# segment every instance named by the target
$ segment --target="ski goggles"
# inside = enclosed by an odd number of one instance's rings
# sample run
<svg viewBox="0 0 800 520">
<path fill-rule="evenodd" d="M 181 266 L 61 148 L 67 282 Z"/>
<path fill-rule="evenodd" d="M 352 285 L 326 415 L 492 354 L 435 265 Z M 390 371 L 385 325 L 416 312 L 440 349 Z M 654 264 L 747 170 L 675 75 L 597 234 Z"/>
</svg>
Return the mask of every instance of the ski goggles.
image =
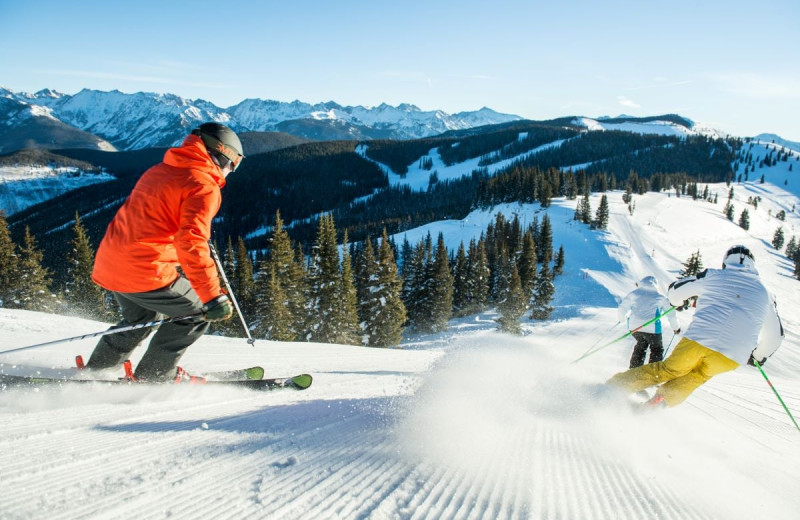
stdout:
<svg viewBox="0 0 800 520">
<path fill-rule="evenodd" d="M 744 246 L 735 246 L 728 250 L 726 254 L 726 257 L 737 254 L 743 257 L 748 257 L 752 260 L 754 260 L 754 256 L 749 249 Z"/>
<path fill-rule="evenodd" d="M 231 172 L 236 171 L 243 157 L 240 155 L 235 156 L 235 161 L 230 159 L 225 155 L 221 152 L 213 151 L 212 155 L 217 163 L 221 169 L 225 169 L 226 167 L 230 166 Z"/>
</svg>

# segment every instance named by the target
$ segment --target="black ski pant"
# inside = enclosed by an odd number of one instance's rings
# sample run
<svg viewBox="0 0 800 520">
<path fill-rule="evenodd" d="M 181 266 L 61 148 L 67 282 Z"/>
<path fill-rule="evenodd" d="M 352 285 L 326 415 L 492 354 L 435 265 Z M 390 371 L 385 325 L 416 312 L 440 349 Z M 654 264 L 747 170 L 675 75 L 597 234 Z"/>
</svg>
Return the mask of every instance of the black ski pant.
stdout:
<svg viewBox="0 0 800 520">
<path fill-rule="evenodd" d="M 638 367 L 643 365 L 648 349 L 650 350 L 650 354 L 648 363 L 652 363 L 662 361 L 664 352 L 661 334 L 657 334 L 640 332 L 634 332 L 632 335 L 636 341 L 630 361 L 630 368 Z"/>
<path fill-rule="evenodd" d="M 139 362 L 134 373 L 134 377 L 153 381 L 162 381 L 171 379 L 176 376 L 178 362 L 185 350 L 205 333 L 210 324 L 199 317 L 180 320 L 160 325 L 153 336 L 145 353 Z M 112 293 L 119 305 L 123 318 L 114 328 L 144 323 L 161 319 L 164 315 L 170 317 L 201 313 L 202 303 L 186 278 L 180 276 L 175 282 L 163 288 L 143 293 Z M 87 363 L 87 367 L 93 369 L 102 369 L 120 366 L 151 332 L 154 328 L 142 328 L 119 333 L 106 335 L 101 338 Z"/>
</svg>

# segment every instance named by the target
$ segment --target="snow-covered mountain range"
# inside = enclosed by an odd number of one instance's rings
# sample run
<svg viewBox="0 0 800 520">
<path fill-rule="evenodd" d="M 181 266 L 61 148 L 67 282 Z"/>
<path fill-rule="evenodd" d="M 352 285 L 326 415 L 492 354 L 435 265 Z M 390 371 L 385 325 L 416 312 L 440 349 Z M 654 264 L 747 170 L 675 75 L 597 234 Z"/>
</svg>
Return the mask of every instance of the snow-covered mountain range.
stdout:
<svg viewBox="0 0 800 520">
<path fill-rule="evenodd" d="M 47 89 L 31 94 L 14 92 L 0 87 L 0 125 L 13 128 L 17 125 L 18 114 L 34 112 L 33 116 L 59 122 L 102 138 L 121 150 L 178 145 L 189 129 L 204 121 L 217 121 L 230 126 L 237 131 L 283 131 L 311 139 L 363 139 L 378 138 L 411 139 L 432 136 L 447 131 L 520 120 L 520 116 L 498 113 L 486 107 L 475 111 L 448 114 L 440 110 L 424 111 L 411 104 L 401 104 L 395 107 L 384 103 L 376 107 L 342 106 L 334 102 L 311 104 L 299 101 L 287 102 L 258 99 L 247 99 L 231 107 L 223 108 L 201 99 L 193 100 L 171 94 L 107 92 L 85 89 L 72 96 Z M 92 146 L 103 149 L 104 145 Z"/>
</svg>

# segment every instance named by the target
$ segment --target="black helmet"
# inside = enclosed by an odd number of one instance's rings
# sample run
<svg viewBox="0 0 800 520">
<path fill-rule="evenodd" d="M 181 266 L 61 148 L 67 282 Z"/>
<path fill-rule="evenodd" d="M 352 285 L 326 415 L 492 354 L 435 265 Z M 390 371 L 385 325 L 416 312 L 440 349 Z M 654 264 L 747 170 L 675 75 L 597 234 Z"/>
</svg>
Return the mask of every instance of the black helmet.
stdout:
<svg viewBox="0 0 800 520">
<path fill-rule="evenodd" d="M 723 261 L 723 270 L 728 266 L 745 266 L 754 267 L 754 263 L 755 261 L 754 256 L 750 250 L 743 245 L 734 245 L 725 254 Z"/>
<path fill-rule="evenodd" d="M 210 155 L 216 159 L 220 166 L 224 168 L 228 162 L 232 163 L 232 171 L 236 170 L 244 157 L 241 143 L 236 133 L 226 126 L 218 123 L 210 122 L 201 125 L 200 127 L 193 130 L 192 134 L 200 137 L 203 141 Z"/>
</svg>

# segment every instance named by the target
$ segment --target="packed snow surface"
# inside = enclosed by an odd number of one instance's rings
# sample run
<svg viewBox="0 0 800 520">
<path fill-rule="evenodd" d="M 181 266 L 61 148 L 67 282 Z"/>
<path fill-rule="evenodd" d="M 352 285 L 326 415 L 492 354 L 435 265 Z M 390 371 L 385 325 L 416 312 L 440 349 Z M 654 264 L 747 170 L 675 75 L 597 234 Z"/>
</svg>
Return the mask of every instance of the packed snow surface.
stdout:
<svg viewBox="0 0 800 520">
<path fill-rule="evenodd" d="M 757 369 L 746 366 L 712 379 L 676 408 L 644 414 L 633 414 L 624 397 L 598 397 L 592 387 L 627 367 L 633 341 L 627 337 L 574 364 L 578 356 L 627 332 L 616 320 L 616 303 L 642 277 L 653 274 L 665 288 L 693 252 L 700 250 L 705 266 L 717 268 L 727 247 L 740 242 L 753 249 L 763 280 L 776 295 L 788 337 L 764 368 L 794 417 L 800 417 L 800 283 L 792 277 L 790 262 L 769 244 L 779 224 L 790 238 L 798 235 L 797 194 L 785 190 L 782 182 L 734 184 L 736 216 L 748 206 L 751 224 L 747 232 L 721 214 L 730 189 L 722 183 L 709 186 L 720 197 L 717 204 L 665 193 L 636 196 L 633 216 L 616 191 L 609 194 L 612 215 L 608 231 L 592 231 L 572 219 L 577 201 L 556 200 L 546 211 L 535 205 L 508 205 L 473 213 L 462 221 L 439 223 L 408 233 L 410 241 L 442 231 L 450 248 L 479 235 L 498 210 L 527 222 L 548 212 L 553 225 L 555 247 L 565 245 L 566 272 L 557 279 L 554 319 L 543 322 L 524 320 L 524 337 L 498 334 L 491 312 L 452 321 L 449 332 L 428 336 L 409 334 L 398 348 L 382 349 L 322 344 L 257 341 L 205 336 L 181 360 L 187 371 L 198 373 L 260 364 L 273 376 L 311 372 L 315 384 L 306 391 L 253 392 L 234 388 L 103 386 L 0 391 L 0 519 L 256 518 L 485 519 L 795 519 L 800 511 L 800 434 Z M 0 309 L 0 351 L 105 329 L 106 324 L 69 317 Z M 71 365 L 76 354 L 88 357 L 96 340 L 88 339 L 0 355 L 3 371 L 51 373 Z M 664 336 L 671 349 L 678 341 L 670 330 Z M 678 315 L 685 329 L 693 310 Z M 784 222 L 774 217 L 782 208 L 788 213 Z M 746 200 L 761 196 L 757 210 Z"/>
</svg>

